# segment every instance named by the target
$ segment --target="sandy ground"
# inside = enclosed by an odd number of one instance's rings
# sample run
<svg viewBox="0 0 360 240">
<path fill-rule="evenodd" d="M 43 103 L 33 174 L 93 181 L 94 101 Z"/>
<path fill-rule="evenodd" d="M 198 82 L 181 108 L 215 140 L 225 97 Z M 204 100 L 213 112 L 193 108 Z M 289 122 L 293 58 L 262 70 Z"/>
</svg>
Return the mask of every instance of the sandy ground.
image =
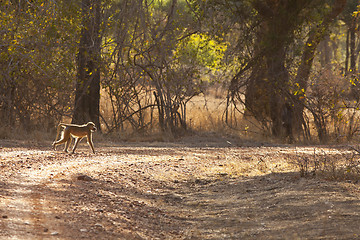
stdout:
<svg viewBox="0 0 360 240">
<path fill-rule="evenodd" d="M 360 185 L 355 181 L 330 181 L 325 178 L 316 176 L 300 177 L 299 171 L 291 162 L 299 156 L 311 156 L 316 152 L 337 156 L 348 150 L 328 147 L 258 146 L 225 139 L 188 139 L 174 143 L 95 143 L 97 154 L 91 154 L 87 145 L 83 143 L 75 154 L 66 154 L 60 150 L 52 151 L 49 143 L 35 143 L 0 140 L 0 239 L 360 239 Z"/>
</svg>

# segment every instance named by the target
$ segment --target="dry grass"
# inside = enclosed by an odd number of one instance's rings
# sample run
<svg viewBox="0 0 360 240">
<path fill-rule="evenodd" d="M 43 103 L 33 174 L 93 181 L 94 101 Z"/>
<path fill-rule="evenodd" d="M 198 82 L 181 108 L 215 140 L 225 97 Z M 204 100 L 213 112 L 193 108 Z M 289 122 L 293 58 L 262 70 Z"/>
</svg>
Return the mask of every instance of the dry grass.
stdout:
<svg viewBox="0 0 360 240">
<path fill-rule="evenodd" d="M 31 131 L 25 131 L 23 128 L 19 127 L 18 128 L 14 127 L 13 128 L 6 126 L 8 127 L 0 127 L 0 139 L 19 140 L 35 143 L 37 142 L 40 143 L 46 142 L 51 140 L 53 141 L 55 137 L 55 128 L 54 126 L 54 131 L 50 131 L 50 132 L 42 130 L 43 129 L 35 129 Z"/>
<path fill-rule="evenodd" d="M 314 148 L 313 154 L 300 154 L 295 158 L 290 159 L 290 162 L 294 164 L 298 169 L 302 177 L 313 176 L 317 176 L 326 179 L 334 181 L 349 181 L 358 182 L 360 179 L 360 152 L 358 149 L 351 147 L 352 148 L 343 149 L 340 151 L 327 151 L 323 150 L 319 151 Z"/>
<path fill-rule="evenodd" d="M 226 106 L 226 102 L 222 99 L 216 98 L 213 96 L 204 96 L 203 95 L 194 97 L 188 104 L 188 109 L 187 118 L 189 123 L 189 127 L 194 130 L 198 131 L 221 132 L 224 130 L 223 116 Z"/>
</svg>

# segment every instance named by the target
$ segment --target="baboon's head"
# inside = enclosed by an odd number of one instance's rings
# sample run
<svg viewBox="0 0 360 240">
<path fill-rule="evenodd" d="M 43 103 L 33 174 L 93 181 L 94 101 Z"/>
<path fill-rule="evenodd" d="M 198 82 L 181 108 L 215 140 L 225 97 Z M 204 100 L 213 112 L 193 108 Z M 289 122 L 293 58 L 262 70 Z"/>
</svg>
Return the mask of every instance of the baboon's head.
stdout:
<svg viewBox="0 0 360 240">
<path fill-rule="evenodd" d="M 94 123 L 92 122 L 88 122 L 87 125 L 89 127 L 90 131 L 95 132 L 97 129 Z"/>
</svg>

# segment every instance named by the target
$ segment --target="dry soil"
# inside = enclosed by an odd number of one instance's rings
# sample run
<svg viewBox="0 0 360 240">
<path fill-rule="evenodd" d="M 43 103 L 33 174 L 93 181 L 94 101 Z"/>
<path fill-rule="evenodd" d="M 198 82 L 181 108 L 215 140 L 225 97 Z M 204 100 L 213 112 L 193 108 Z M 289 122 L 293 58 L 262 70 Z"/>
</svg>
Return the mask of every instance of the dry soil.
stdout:
<svg viewBox="0 0 360 240">
<path fill-rule="evenodd" d="M 55 151 L 50 148 L 51 143 L 41 143 L 0 140 L 0 239 L 360 239 L 360 185 L 355 181 L 332 181 L 316 176 L 300 177 L 299 171 L 293 163 L 299 155 L 312 157 L 314 153 L 319 154 L 340 155 L 349 149 L 334 147 L 326 147 L 248 144 L 238 141 L 224 138 L 204 139 L 198 137 L 185 139 L 175 143 L 97 143 L 95 138 L 96 154 L 91 154 L 87 145 L 83 143 L 75 154 L 67 154 L 60 150 Z"/>
</svg>

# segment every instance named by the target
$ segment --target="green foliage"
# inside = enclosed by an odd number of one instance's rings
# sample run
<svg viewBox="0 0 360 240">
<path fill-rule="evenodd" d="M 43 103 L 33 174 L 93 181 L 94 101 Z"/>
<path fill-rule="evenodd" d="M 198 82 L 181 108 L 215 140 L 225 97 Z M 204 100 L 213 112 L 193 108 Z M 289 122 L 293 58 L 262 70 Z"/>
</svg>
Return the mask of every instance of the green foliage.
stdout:
<svg viewBox="0 0 360 240">
<path fill-rule="evenodd" d="M 76 69 L 74 62 L 77 45 L 75 40 L 78 30 L 76 25 L 77 19 L 72 14 L 77 13 L 73 8 L 66 11 L 64 7 L 69 7 L 63 2 L 56 3 L 52 1 L 36 1 L 31 3 L 23 1 L 16 3 L 7 0 L 1 2 L 0 21 L 0 83 L 2 87 L 0 91 L 0 96 L 2 100 L 0 104 L 0 111 L 5 123 L 25 125 L 27 129 L 33 125 L 40 124 L 44 121 L 49 122 L 49 116 L 56 118 L 56 113 L 64 111 L 69 108 L 69 94 L 63 90 L 72 88 L 72 83 Z"/>
<path fill-rule="evenodd" d="M 224 54 L 227 49 L 227 44 L 223 42 L 216 41 L 209 36 L 205 34 L 194 34 L 189 37 L 179 42 L 174 52 L 175 57 L 179 58 L 179 64 L 194 65 L 214 71 L 219 70 L 223 65 L 223 60 Z"/>
<path fill-rule="evenodd" d="M 308 103 L 311 99 L 314 106 L 325 105 L 327 109 L 333 109 L 337 104 L 329 100 L 325 102 L 320 101 L 325 94 L 320 93 L 314 97 L 315 89 L 314 85 L 321 85 L 315 81 L 302 84 L 296 76 L 306 48 L 315 53 L 305 63 L 326 53 L 332 55 L 331 64 L 342 64 L 345 58 L 346 28 L 355 22 L 358 27 L 359 11 L 359 3 L 355 0 L 349 1 L 342 17 L 342 21 L 330 35 L 330 50 L 316 48 L 324 34 L 330 34 L 328 27 L 316 28 L 324 22 L 324 16 L 331 11 L 334 1 L 312 1 L 308 0 L 284 1 L 279 6 L 279 1 L 249 0 L 162 0 L 148 1 L 102 0 L 102 18 L 100 34 L 102 39 L 101 54 L 101 84 L 110 96 L 108 100 L 112 111 L 106 119 L 109 129 L 119 129 L 126 120 L 136 129 L 145 129 L 156 125 L 145 121 L 148 114 L 144 109 L 155 111 L 164 119 L 158 121 L 171 128 L 186 124 L 186 105 L 192 97 L 202 92 L 207 84 L 216 80 L 239 91 L 235 95 L 242 104 L 244 96 L 250 85 L 262 88 L 257 92 L 266 92 L 266 86 L 276 86 L 282 88 L 272 93 L 286 92 L 287 96 Z M 0 117 L 10 124 L 42 124 L 49 115 L 56 120 L 62 116 L 71 114 L 74 91 L 74 81 L 77 77 L 77 57 L 81 27 L 81 0 L 71 1 L 66 0 L 52 1 L 39 0 L 33 1 L 18 1 L 2 0 L 0 4 L 0 106 Z M 358 87 L 358 74 L 356 69 L 346 72 L 354 76 L 346 80 L 346 84 L 352 83 L 354 92 Z M 279 81 L 274 84 L 256 85 L 250 77 L 260 77 L 260 82 Z M 319 31 L 315 39 L 305 44 L 312 31 Z M 317 115 L 330 114 L 319 110 Z M 27 123 L 22 123 L 19 119 L 26 119 Z M 316 65 L 315 70 L 325 67 Z M 325 95 L 333 99 L 335 95 Z M 154 119 L 151 111 L 151 122 Z M 271 101 L 262 101 L 267 104 Z"/>
</svg>

